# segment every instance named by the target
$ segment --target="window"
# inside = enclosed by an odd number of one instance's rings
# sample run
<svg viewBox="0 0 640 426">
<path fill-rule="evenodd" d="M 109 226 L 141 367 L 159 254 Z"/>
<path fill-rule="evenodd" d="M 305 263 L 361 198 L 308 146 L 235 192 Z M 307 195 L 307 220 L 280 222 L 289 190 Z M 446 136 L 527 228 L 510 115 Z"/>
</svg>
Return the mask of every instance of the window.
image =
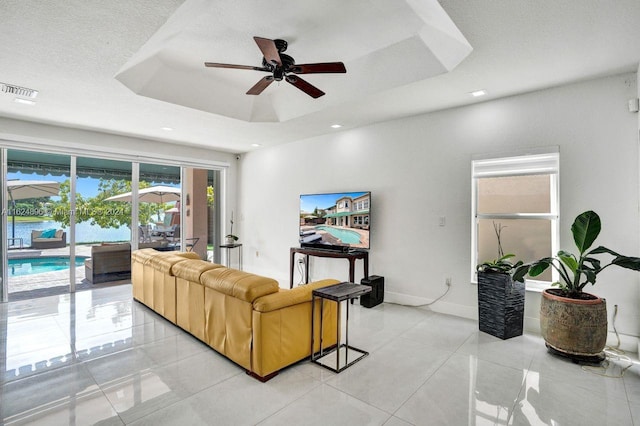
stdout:
<svg viewBox="0 0 640 426">
<path fill-rule="evenodd" d="M 527 262 L 550 256 L 558 250 L 558 186 L 559 154 L 555 152 L 551 153 L 475 160 L 472 163 L 472 213 L 473 217 L 472 236 L 472 281 L 477 282 L 475 267 L 479 262 L 494 259 L 498 256 L 498 231 L 504 253 L 512 253 L 516 255 L 515 259 Z M 549 269 L 535 281 L 527 280 L 527 289 L 547 287 L 548 282 L 557 280 Z"/>
</svg>

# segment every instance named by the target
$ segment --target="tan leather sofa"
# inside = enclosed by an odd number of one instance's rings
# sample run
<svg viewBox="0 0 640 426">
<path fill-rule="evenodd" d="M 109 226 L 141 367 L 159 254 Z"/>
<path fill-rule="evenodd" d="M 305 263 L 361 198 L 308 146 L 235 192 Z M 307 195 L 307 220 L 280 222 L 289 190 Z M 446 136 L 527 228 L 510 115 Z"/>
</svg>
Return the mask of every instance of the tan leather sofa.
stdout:
<svg viewBox="0 0 640 426">
<path fill-rule="evenodd" d="M 339 280 L 327 279 L 290 289 L 281 289 L 275 280 L 192 258 L 158 258 L 166 253 L 152 253 L 147 250 L 139 250 L 132 253 L 132 277 L 134 298 L 150 307 L 245 369 L 247 373 L 263 381 L 269 380 L 283 368 L 311 356 L 311 302 L 313 289 L 338 284 Z M 320 303 L 324 303 L 323 316 L 323 346 L 327 348 L 336 344 L 337 304 L 316 298 L 314 352 L 319 350 L 320 338 L 319 333 Z M 175 288 L 175 321 L 168 316 L 167 297 Z M 159 311 L 156 293 L 162 289 L 164 314 Z M 154 266 L 164 262 L 163 270 Z M 180 253 L 180 257 L 194 253 Z"/>
</svg>

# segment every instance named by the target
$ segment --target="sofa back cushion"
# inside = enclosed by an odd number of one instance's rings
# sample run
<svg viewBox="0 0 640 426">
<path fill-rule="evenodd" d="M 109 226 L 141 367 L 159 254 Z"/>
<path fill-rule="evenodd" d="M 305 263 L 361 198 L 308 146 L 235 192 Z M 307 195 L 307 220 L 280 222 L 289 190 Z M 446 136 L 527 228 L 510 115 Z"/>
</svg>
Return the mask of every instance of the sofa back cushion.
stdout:
<svg viewBox="0 0 640 426">
<path fill-rule="evenodd" d="M 130 243 L 116 243 L 114 244 L 104 244 L 97 246 L 91 246 L 91 252 L 92 256 L 97 253 L 112 252 L 130 252 L 131 248 Z"/>
<path fill-rule="evenodd" d="M 201 281 L 205 287 L 207 287 L 226 295 L 234 297 L 246 302 L 251 303 L 258 298 L 279 291 L 279 285 L 276 280 L 229 268 L 218 268 L 204 272 L 201 277 Z"/>
<path fill-rule="evenodd" d="M 222 265 L 216 264 L 206 261 L 198 259 L 188 259 L 174 264 L 171 269 L 171 273 L 176 277 L 200 284 L 200 278 L 203 272 L 210 270 L 223 267 Z"/>
</svg>

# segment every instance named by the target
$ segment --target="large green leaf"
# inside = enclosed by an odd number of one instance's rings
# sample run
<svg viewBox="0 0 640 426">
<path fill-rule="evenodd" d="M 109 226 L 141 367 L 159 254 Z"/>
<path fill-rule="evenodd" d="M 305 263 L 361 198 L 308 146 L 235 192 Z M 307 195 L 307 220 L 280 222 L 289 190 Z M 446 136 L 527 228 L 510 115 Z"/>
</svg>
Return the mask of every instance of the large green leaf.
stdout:
<svg viewBox="0 0 640 426">
<path fill-rule="evenodd" d="M 524 264 L 526 265 L 521 265 L 517 266 L 515 271 L 513 274 L 512 279 L 515 281 L 520 282 L 524 282 L 524 278 L 527 273 L 528 273 L 529 269 L 529 264 Z"/>
<path fill-rule="evenodd" d="M 529 270 L 529 275 L 533 277 L 537 276 L 544 272 L 550 265 L 550 262 L 544 261 L 544 259 L 531 266 Z"/>
<path fill-rule="evenodd" d="M 592 211 L 587 211 L 577 216 L 571 228 L 573 235 L 574 241 L 581 254 L 585 252 L 593 243 L 601 231 L 601 221 L 598 215 Z"/>
<path fill-rule="evenodd" d="M 640 258 L 633 257 L 619 256 L 612 261 L 613 264 L 625 268 L 640 271 Z"/>
<path fill-rule="evenodd" d="M 559 259 L 573 272 L 575 273 L 578 267 L 578 262 L 573 254 L 570 253 L 565 251 L 559 251 L 558 254 Z"/>
</svg>

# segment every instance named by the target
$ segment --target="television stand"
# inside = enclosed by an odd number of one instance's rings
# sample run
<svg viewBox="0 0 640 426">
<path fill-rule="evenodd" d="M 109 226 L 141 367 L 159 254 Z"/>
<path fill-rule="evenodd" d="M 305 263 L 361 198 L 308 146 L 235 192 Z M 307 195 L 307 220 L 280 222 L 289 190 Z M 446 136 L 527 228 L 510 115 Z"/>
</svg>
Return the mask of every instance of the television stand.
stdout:
<svg viewBox="0 0 640 426">
<path fill-rule="evenodd" d="M 348 259 L 349 263 L 349 282 L 355 282 L 355 261 L 358 259 L 363 259 L 364 279 L 368 278 L 369 260 L 368 251 L 362 250 L 349 251 L 347 252 L 323 249 L 304 247 L 291 247 L 290 252 L 290 288 L 293 288 L 293 279 L 295 264 L 295 257 L 296 253 L 305 255 L 305 284 L 309 282 L 309 256 L 319 257 Z"/>
</svg>

